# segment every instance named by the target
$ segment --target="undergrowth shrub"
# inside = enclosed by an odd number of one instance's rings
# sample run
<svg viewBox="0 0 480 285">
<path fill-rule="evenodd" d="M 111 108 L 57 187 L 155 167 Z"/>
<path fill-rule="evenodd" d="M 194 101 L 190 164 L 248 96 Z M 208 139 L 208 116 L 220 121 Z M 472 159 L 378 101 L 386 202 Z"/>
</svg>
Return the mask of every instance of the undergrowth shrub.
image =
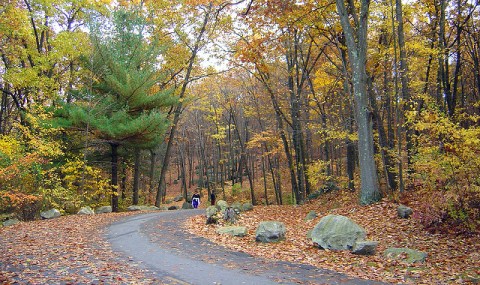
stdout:
<svg viewBox="0 0 480 285">
<path fill-rule="evenodd" d="M 0 213 L 14 213 L 16 217 L 22 220 L 26 221 L 30 220 L 34 220 L 41 207 L 41 201 L 42 197 L 37 195 L 32 195 L 21 193 L 16 193 L 11 191 L 7 192 L 2 191 L 0 194 Z"/>
<path fill-rule="evenodd" d="M 413 125 L 418 134 L 416 138 L 418 143 L 417 152 L 413 159 L 413 166 L 415 174 L 412 178 L 415 184 L 421 186 L 421 203 L 414 216 L 428 229 L 432 231 L 447 231 L 474 232 L 480 230 L 480 180 L 478 175 L 480 168 L 480 128 L 474 124 L 468 127 L 455 123 L 442 113 L 432 108 L 423 111 L 420 117 Z M 479 117 L 471 117 L 467 120 L 474 122 L 478 121 Z"/>
</svg>

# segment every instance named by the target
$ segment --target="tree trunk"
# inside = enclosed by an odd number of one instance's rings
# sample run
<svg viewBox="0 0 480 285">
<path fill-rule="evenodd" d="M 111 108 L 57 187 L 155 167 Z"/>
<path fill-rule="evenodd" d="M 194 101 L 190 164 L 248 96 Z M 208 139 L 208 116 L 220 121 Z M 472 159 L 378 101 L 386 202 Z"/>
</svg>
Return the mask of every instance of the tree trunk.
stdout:
<svg viewBox="0 0 480 285">
<path fill-rule="evenodd" d="M 177 145 L 179 156 L 180 164 L 181 186 L 182 196 L 183 196 L 186 201 L 187 199 L 187 191 L 186 172 L 185 161 L 185 157 L 183 149 L 183 144 L 179 144 Z"/>
<path fill-rule="evenodd" d="M 162 165 L 156 198 L 155 204 L 158 208 L 162 200 L 162 195 L 164 191 L 164 185 L 166 173 L 169 165 L 172 145 L 174 140 L 181 113 L 183 108 L 183 100 L 185 96 L 188 83 L 189 85 L 192 70 L 198 53 L 200 49 L 201 44 L 212 9 L 212 4 L 210 3 L 208 11 L 206 11 L 202 26 L 198 35 L 197 36 L 188 65 L 185 76 L 179 96 L 179 102 L 174 111 L 174 117 L 173 122 L 168 139 L 167 145 Z"/>
<path fill-rule="evenodd" d="M 111 180 L 112 194 L 111 199 L 112 211 L 114 212 L 118 212 L 119 208 L 117 207 L 119 206 L 118 201 L 118 148 L 119 144 L 114 142 L 110 142 L 111 150 Z"/>
<path fill-rule="evenodd" d="M 410 81 L 408 77 L 408 68 L 406 48 L 405 35 L 403 24 L 403 13 L 402 4 L 401 0 L 396 0 L 396 17 L 398 25 L 398 38 L 400 58 L 400 68 L 399 73 L 402 86 L 402 96 L 404 104 L 402 117 L 404 117 L 406 112 L 411 110 L 411 105 L 410 86 L 409 88 Z M 411 126 L 407 123 L 405 125 L 406 137 L 407 159 L 407 173 L 411 170 L 412 158 L 414 150 L 413 149 L 413 131 Z"/>
<path fill-rule="evenodd" d="M 230 106 L 230 111 L 233 123 L 235 127 L 236 128 L 234 128 L 237 134 L 241 150 L 240 165 L 243 165 L 245 168 L 249 182 L 250 188 L 251 201 L 253 205 L 256 205 L 256 201 L 255 197 L 253 181 L 252 175 L 248 163 L 246 151 L 245 143 L 242 139 L 234 112 L 233 108 L 231 107 Z M 240 176 L 242 176 L 242 173 L 239 173 Z M 242 169 L 241 166 L 240 169 Z"/>
<path fill-rule="evenodd" d="M 265 167 L 265 159 L 262 153 L 262 173 L 263 177 L 264 191 L 265 201 L 265 205 L 269 205 L 268 197 L 267 186 L 266 172 Z"/>
<path fill-rule="evenodd" d="M 155 170 L 156 154 L 154 150 L 152 148 L 150 151 L 150 161 L 149 180 L 149 191 L 147 201 L 147 203 L 151 203 L 153 200 L 152 201 L 152 196 L 154 192 L 154 176 Z"/>
<path fill-rule="evenodd" d="M 371 204 L 381 199 L 381 194 L 378 183 L 376 164 L 374 158 L 373 135 L 372 118 L 368 100 L 367 86 L 368 80 L 366 70 L 367 30 L 369 8 L 370 0 L 361 0 L 360 15 L 358 19 L 354 17 L 356 25 L 356 30 L 351 26 L 349 16 L 343 0 L 336 0 L 337 9 L 339 13 L 342 27 L 344 31 L 352 72 L 352 77 L 354 97 L 356 104 L 356 116 L 358 127 L 358 144 L 361 185 L 360 194 L 360 203 L 364 205 Z"/>
<path fill-rule="evenodd" d="M 134 168 L 134 176 L 133 189 L 132 204 L 134 205 L 138 205 L 139 199 L 139 190 L 140 170 L 140 163 L 141 153 L 140 149 L 135 149 Z"/>
</svg>

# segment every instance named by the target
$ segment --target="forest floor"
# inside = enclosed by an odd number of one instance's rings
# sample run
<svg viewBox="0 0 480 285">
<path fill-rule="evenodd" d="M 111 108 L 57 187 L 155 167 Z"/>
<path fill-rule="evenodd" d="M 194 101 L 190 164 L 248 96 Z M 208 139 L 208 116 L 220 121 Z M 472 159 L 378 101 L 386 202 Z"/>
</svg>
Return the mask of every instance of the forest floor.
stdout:
<svg viewBox="0 0 480 285">
<path fill-rule="evenodd" d="M 113 213 L 98 215 L 78 215 L 64 216 L 54 219 L 23 222 L 7 227 L 0 227 L 0 284 L 139 284 L 161 284 L 152 273 L 145 270 L 138 264 L 134 263 L 130 258 L 113 251 L 110 244 L 105 240 L 105 231 L 110 224 L 126 216 L 137 214 L 140 212 Z"/>
<path fill-rule="evenodd" d="M 258 206 L 252 211 L 242 213 L 237 224 L 247 226 L 249 230 L 247 237 L 239 238 L 216 234 L 215 229 L 222 225 L 205 225 L 205 216 L 201 215 L 189 219 L 184 225 L 190 232 L 233 250 L 269 259 L 308 264 L 320 268 L 329 269 L 355 277 L 394 283 L 421 284 L 480 284 L 480 236 L 458 236 L 427 233 L 415 219 L 399 219 L 396 213 L 397 204 L 385 201 L 368 206 L 359 206 L 355 196 L 345 192 L 333 192 L 303 206 Z M 72 215 L 50 220 L 45 220 L 23 223 L 8 227 L 0 228 L 0 284 L 80 284 L 161 284 L 154 273 L 144 269 L 142 265 L 134 262 L 132 258 L 115 252 L 105 238 L 105 231 L 110 224 L 126 216 L 139 214 L 135 213 L 117 213 L 87 216 Z M 367 239 L 379 241 L 376 255 L 370 256 L 360 256 L 342 251 L 330 251 L 317 249 L 306 236 L 307 232 L 315 226 L 319 219 L 328 214 L 341 214 L 349 217 L 365 228 L 367 232 Z M 256 243 L 254 234 L 257 224 L 263 220 L 276 220 L 284 222 L 287 227 L 287 239 L 282 242 L 271 244 Z M 382 253 L 387 247 L 408 247 L 426 252 L 428 256 L 425 263 L 411 265 L 384 257 Z M 317 218 L 311 221 L 304 220 L 307 213 L 314 209 L 318 214 Z M 206 200 L 201 207 L 206 206 Z"/>
<path fill-rule="evenodd" d="M 248 234 L 243 238 L 216 234 L 215 230 L 224 224 L 206 225 L 204 216 L 197 216 L 189 220 L 186 225 L 190 232 L 199 235 L 227 248 L 270 259 L 281 260 L 312 265 L 319 268 L 329 269 L 355 277 L 394 283 L 421 284 L 480 284 L 480 235 L 460 236 L 444 234 L 432 234 L 423 229 L 422 225 L 415 219 L 402 219 L 397 217 L 397 204 L 385 201 L 368 206 L 359 206 L 355 195 L 345 192 L 334 192 L 325 195 L 314 201 L 302 206 L 256 206 L 253 211 L 241 213 L 237 224 L 248 227 Z M 322 250 L 314 246 L 311 240 L 307 238 L 307 232 L 315 226 L 324 215 L 335 214 L 347 216 L 366 229 L 368 240 L 378 241 L 377 254 L 370 256 L 355 255 L 347 251 L 338 251 Z M 284 222 L 287 229 L 286 240 L 278 243 L 263 244 L 255 242 L 255 231 L 259 221 L 274 220 Z M 384 251 L 388 247 L 405 247 L 426 252 L 428 256 L 425 263 L 410 264 L 382 256 Z M 319 217 L 310 221 L 304 220 L 310 210 L 315 210 Z M 409 205 L 415 210 L 416 205 Z"/>
</svg>

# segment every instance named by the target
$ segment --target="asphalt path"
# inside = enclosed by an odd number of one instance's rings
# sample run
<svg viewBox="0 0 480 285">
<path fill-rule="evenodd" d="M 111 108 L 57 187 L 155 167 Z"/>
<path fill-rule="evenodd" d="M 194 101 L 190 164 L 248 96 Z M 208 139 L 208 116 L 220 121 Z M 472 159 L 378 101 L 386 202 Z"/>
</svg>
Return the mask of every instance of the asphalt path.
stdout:
<svg viewBox="0 0 480 285">
<path fill-rule="evenodd" d="M 219 284 L 226 285 L 249 284 L 255 285 L 284 284 L 356 284 L 360 285 L 387 284 L 374 281 L 353 278 L 330 270 L 322 269 L 307 265 L 278 261 L 273 261 L 251 256 L 247 254 L 230 250 L 210 242 L 203 238 L 187 233 L 181 225 L 190 216 L 203 214 L 205 210 L 179 210 L 143 214 L 125 218 L 109 226 L 108 230 L 107 239 L 115 250 L 129 257 L 129 259 L 139 263 L 154 274 L 156 278 L 166 284 L 177 285 L 192 284 L 196 285 Z"/>
</svg>

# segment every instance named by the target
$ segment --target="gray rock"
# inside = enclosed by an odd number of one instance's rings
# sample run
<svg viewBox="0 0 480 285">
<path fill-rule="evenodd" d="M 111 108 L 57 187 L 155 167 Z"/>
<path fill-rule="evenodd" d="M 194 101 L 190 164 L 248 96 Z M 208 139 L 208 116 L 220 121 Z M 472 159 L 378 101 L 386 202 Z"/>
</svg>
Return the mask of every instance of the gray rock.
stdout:
<svg viewBox="0 0 480 285">
<path fill-rule="evenodd" d="M 305 218 L 305 221 L 309 221 L 314 219 L 317 218 L 317 214 L 316 212 L 312 210 L 312 211 L 309 212 Z"/>
<path fill-rule="evenodd" d="M 247 228 L 243 226 L 226 226 L 228 227 L 223 227 L 216 230 L 217 233 L 220 234 L 228 234 L 234 236 L 240 237 L 244 237 L 247 233 Z"/>
<path fill-rule="evenodd" d="M 139 205 L 132 205 L 127 208 L 128 211 L 148 211 L 159 210 L 159 208 L 155 206 Z"/>
<path fill-rule="evenodd" d="M 94 211 L 88 206 L 84 207 L 82 207 L 78 212 L 77 214 L 80 215 L 93 215 L 94 213 Z"/>
<path fill-rule="evenodd" d="M 3 222 L 2 225 L 5 227 L 14 225 L 20 222 L 18 219 L 14 218 L 10 219 L 9 219 Z"/>
<path fill-rule="evenodd" d="M 215 206 L 208 206 L 206 210 L 206 218 L 207 216 L 206 224 L 216 224 L 218 221 L 220 217 L 217 214 L 219 211 L 217 207 Z"/>
<path fill-rule="evenodd" d="M 241 203 L 237 201 L 238 202 L 233 202 L 231 205 L 231 207 L 237 211 L 238 212 L 244 211 L 243 210 L 243 208 Z"/>
<path fill-rule="evenodd" d="M 399 205 L 397 209 L 397 211 L 398 217 L 406 219 L 410 217 L 413 213 L 413 210 L 411 208 L 404 205 Z"/>
<path fill-rule="evenodd" d="M 228 206 L 228 203 L 226 201 L 222 200 L 218 200 L 216 203 L 216 205 L 220 208 L 219 210 L 223 212 Z"/>
<path fill-rule="evenodd" d="M 270 242 L 277 242 L 285 239 L 286 229 L 284 223 L 276 221 L 261 221 L 256 231 L 256 241 L 259 242 L 269 243 Z"/>
<path fill-rule="evenodd" d="M 247 202 L 245 203 L 244 203 L 242 207 L 243 209 L 243 211 L 249 211 L 254 209 L 252 208 L 254 208 L 252 203 L 248 202 Z"/>
<path fill-rule="evenodd" d="M 95 214 L 110 213 L 112 212 L 112 207 L 110 206 L 102 206 L 95 209 Z"/>
<path fill-rule="evenodd" d="M 174 200 L 174 202 L 182 201 L 183 200 L 183 196 L 181 195 L 176 196 L 173 200 Z"/>
<path fill-rule="evenodd" d="M 312 229 L 308 231 L 307 232 L 306 236 L 308 240 L 309 238 L 311 240 L 312 239 L 312 235 L 313 229 Z"/>
<path fill-rule="evenodd" d="M 41 218 L 44 219 L 51 219 L 60 217 L 61 215 L 60 211 L 56 209 L 51 209 L 47 211 L 45 211 L 40 213 Z"/>
<path fill-rule="evenodd" d="M 206 217 L 208 218 L 214 216 L 216 213 L 217 215 L 218 209 L 214 206 L 209 206 L 206 210 Z"/>
<path fill-rule="evenodd" d="M 223 218 L 225 221 L 230 223 L 233 224 L 236 222 L 237 218 L 237 213 L 234 208 L 230 207 L 229 207 L 225 209 L 224 213 Z"/>
<path fill-rule="evenodd" d="M 416 263 L 424 263 L 427 257 L 427 253 L 407 248 L 389 248 L 384 251 L 384 255 L 386 258 L 390 258 L 400 260 L 402 260 L 409 264 Z"/>
<path fill-rule="evenodd" d="M 364 240 L 366 235 L 365 230 L 349 218 L 339 215 L 329 215 L 322 218 L 312 231 L 312 241 L 320 247 L 320 248 L 332 250 L 351 250 L 356 242 Z"/>
<path fill-rule="evenodd" d="M 193 209 L 193 207 L 191 203 L 185 202 L 182 204 L 182 209 Z"/>
<path fill-rule="evenodd" d="M 352 251 L 353 254 L 362 255 L 373 255 L 376 253 L 376 249 L 378 245 L 378 242 L 376 241 L 357 241 L 354 245 Z"/>
<path fill-rule="evenodd" d="M 177 206 L 171 206 L 167 208 L 169 209 L 167 210 L 177 210 L 180 208 Z"/>
<path fill-rule="evenodd" d="M 168 209 L 168 207 L 163 205 L 162 204 L 159 208 L 159 210 L 163 211 L 167 211 Z"/>
</svg>

